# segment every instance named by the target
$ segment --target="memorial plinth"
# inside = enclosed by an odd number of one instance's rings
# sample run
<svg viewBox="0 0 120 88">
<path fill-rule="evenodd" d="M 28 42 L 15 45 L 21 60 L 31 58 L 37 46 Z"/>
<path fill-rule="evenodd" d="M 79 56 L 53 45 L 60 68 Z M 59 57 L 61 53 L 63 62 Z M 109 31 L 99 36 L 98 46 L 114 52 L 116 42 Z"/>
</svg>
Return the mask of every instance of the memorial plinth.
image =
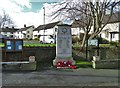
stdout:
<svg viewBox="0 0 120 88">
<path fill-rule="evenodd" d="M 61 62 L 59 61 L 64 62 L 70 61 L 72 64 L 73 66 L 75 63 L 74 59 L 73 61 L 72 52 L 72 38 L 71 29 L 71 25 L 63 24 L 62 25 L 58 25 L 57 27 L 56 38 L 56 57 L 54 61 L 53 59 L 53 63 L 54 67 L 57 63 L 57 62 Z"/>
</svg>

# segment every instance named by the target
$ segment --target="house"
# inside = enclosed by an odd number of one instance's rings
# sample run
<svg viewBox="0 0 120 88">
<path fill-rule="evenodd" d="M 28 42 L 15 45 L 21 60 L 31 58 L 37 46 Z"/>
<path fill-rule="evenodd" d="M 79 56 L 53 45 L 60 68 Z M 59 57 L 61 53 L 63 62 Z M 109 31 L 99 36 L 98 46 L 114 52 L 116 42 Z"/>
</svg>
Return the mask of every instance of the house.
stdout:
<svg viewBox="0 0 120 88">
<path fill-rule="evenodd" d="M 40 37 L 47 36 L 55 36 L 56 26 L 58 24 L 62 22 L 58 21 L 57 22 L 49 23 L 50 24 L 41 25 L 34 29 L 33 34 L 33 39 L 38 38 L 40 39 Z"/>
<path fill-rule="evenodd" d="M 24 25 L 24 28 L 22 28 L 17 31 L 16 30 L 15 36 L 16 34 L 16 39 L 32 39 L 33 37 L 33 30 L 35 29 L 33 25 L 31 26 L 26 27 L 26 25 Z"/>
<path fill-rule="evenodd" d="M 11 28 L 7 27 L 5 28 L 0 28 L 0 34 L 7 37 L 15 38 L 16 36 L 15 37 L 15 32 L 19 30 L 20 29 L 17 29 L 13 27 Z"/>
<path fill-rule="evenodd" d="M 83 28 L 85 25 L 79 20 L 75 20 L 72 24 L 72 29 L 71 27 L 72 35 L 73 36 L 74 36 L 82 39 L 84 34 Z"/>
<path fill-rule="evenodd" d="M 4 39 L 11 39 L 13 37 L 8 37 L 1 34 L 0 35 L 0 43 L 4 43 Z"/>
<path fill-rule="evenodd" d="M 99 35 L 101 37 L 109 41 L 111 41 L 120 42 L 120 19 L 119 15 L 120 17 L 120 12 L 116 12 L 118 13 L 113 13 L 113 14 L 109 20 L 107 24 L 103 29 Z M 83 35 L 84 31 L 82 29 L 83 26 L 86 26 L 82 23 L 80 22 L 82 21 L 76 20 L 72 23 L 72 31 L 76 31 L 72 33 L 74 33 L 74 34 L 80 37 L 82 33 Z M 106 18 L 103 20 L 103 24 L 107 22 L 109 15 L 107 15 L 103 18 Z M 92 26 L 91 28 L 93 28 Z"/>
<path fill-rule="evenodd" d="M 119 15 L 120 17 L 120 12 L 116 12 L 118 13 L 114 13 L 111 17 L 107 25 L 105 26 L 100 34 L 101 37 L 109 41 L 111 41 L 120 42 L 120 19 Z M 106 16 L 106 20 L 105 18 L 103 22 L 107 22 L 106 21 L 108 17 L 109 16 Z"/>
</svg>

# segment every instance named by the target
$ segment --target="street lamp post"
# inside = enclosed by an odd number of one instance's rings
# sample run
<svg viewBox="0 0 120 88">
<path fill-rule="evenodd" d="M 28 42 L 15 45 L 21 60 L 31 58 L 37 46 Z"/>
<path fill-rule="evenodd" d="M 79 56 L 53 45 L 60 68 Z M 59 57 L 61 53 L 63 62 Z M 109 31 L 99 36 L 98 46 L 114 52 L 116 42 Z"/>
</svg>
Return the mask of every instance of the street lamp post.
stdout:
<svg viewBox="0 0 120 88">
<path fill-rule="evenodd" d="M 43 34 L 43 43 L 45 43 L 45 7 L 43 7 L 44 11 L 43 20 L 43 26 L 44 24 L 43 31 L 44 29 Z"/>
<path fill-rule="evenodd" d="M 86 40 L 86 60 L 88 60 L 88 30 L 87 28 Z"/>
</svg>

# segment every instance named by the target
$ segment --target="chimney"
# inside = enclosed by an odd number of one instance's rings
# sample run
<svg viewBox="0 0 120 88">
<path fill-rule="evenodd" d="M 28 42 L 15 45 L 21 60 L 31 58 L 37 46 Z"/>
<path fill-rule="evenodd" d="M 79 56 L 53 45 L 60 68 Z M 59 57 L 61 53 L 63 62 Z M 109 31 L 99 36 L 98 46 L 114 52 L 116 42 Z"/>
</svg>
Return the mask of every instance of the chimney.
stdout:
<svg viewBox="0 0 120 88">
<path fill-rule="evenodd" d="M 12 26 L 12 29 L 14 29 L 14 26 Z"/>
<path fill-rule="evenodd" d="M 24 24 L 24 28 L 26 28 L 26 24 Z"/>
</svg>

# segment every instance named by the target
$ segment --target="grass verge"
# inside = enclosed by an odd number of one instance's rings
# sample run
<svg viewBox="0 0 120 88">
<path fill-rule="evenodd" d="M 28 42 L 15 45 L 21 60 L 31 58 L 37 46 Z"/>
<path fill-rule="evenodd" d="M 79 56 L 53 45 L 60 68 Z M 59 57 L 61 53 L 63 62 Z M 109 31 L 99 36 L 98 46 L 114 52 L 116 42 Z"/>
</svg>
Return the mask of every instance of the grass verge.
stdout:
<svg viewBox="0 0 120 88">
<path fill-rule="evenodd" d="M 76 61 L 76 66 L 79 68 L 91 68 L 92 66 L 92 62 L 84 61 Z"/>
<path fill-rule="evenodd" d="M 54 44 L 23 44 L 23 46 L 30 47 L 38 47 L 36 46 L 45 47 L 53 47 L 57 45 Z M 4 43 L 0 43 L 0 47 L 4 47 Z"/>
</svg>

